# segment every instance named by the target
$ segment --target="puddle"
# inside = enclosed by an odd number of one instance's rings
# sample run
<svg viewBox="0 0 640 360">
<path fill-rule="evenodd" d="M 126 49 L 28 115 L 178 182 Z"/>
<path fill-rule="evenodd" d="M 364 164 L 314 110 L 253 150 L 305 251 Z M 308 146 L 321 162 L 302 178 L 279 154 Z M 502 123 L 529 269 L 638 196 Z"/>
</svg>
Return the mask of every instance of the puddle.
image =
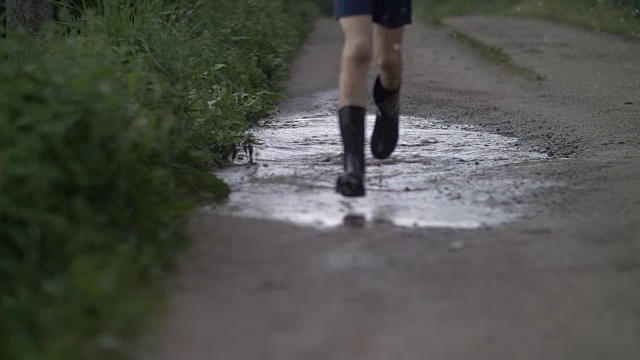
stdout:
<svg viewBox="0 0 640 360">
<path fill-rule="evenodd" d="M 246 158 L 238 160 L 234 165 L 216 173 L 231 185 L 233 191 L 226 204 L 210 209 L 218 213 L 251 218 L 270 219 L 320 227 L 332 227 L 340 225 L 365 226 L 375 223 L 384 223 L 412 227 L 443 227 L 471 229 L 508 222 L 522 215 L 523 210 L 517 203 L 516 198 L 543 185 L 526 179 L 509 177 L 505 170 L 496 175 L 496 167 L 508 164 L 540 160 L 546 157 L 542 154 L 520 150 L 514 145 L 517 139 L 476 131 L 464 126 L 453 126 L 435 121 L 412 117 L 402 117 L 400 143 L 390 159 L 377 160 L 367 153 L 367 197 L 348 200 L 334 192 L 335 179 L 342 169 L 340 136 L 335 116 L 308 116 L 272 120 L 256 131 L 255 136 L 263 145 L 255 145 L 254 164 L 248 164 Z M 368 117 L 367 122 L 368 139 L 373 127 L 373 117 Z"/>
</svg>

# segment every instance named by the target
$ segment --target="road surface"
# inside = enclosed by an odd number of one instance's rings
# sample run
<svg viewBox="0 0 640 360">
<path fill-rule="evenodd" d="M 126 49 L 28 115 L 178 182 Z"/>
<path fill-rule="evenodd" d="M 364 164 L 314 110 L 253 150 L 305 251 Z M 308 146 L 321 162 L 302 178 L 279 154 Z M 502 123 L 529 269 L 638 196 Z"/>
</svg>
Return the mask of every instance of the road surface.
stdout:
<svg viewBox="0 0 640 360">
<path fill-rule="evenodd" d="M 640 42 L 545 22 L 512 18 L 464 17 L 449 19 L 444 27 L 432 28 L 416 23 L 407 30 L 403 114 L 459 125 L 473 125 L 476 130 L 518 138 L 516 147 L 547 156 L 546 161 L 527 161 L 488 168 L 476 176 L 491 179 L 513 176 L 556 185 L 514 195 L 490 205 L 508 210 L 516 205 L 526 210 L 506 223 L 469 229 L 426 227 L 400 227 L 384 222 L 321 229 L 265 219 L 249 219 L 207 211 L 197 211 L 192 220 L 193 247 L 185 257 L 174 296 L 144 342 L 142 358 L 174 360 L 219 359 L 309 360 L 540 359 L 551 360 L 640 359 L 640 62 Z M 295 67 L 286 98 L 281 105 L 282 115 L 306 112 L 333 114 L 334 99 L 317 95 L 335 93 L 341 37 L 335 21 L 320 19 Z M 448 35 L 453 28 L 504 49 L 520 65 L 542 72 L 547 80 L 535 83 L 497 67 Z"/>
</svg>

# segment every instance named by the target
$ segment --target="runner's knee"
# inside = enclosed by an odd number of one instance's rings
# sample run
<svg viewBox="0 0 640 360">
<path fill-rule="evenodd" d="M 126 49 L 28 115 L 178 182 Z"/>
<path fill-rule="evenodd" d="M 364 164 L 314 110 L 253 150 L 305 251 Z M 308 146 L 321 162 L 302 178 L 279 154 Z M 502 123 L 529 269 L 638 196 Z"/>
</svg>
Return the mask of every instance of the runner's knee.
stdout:
<svg viewBox="0 0 640 360">
<path fill-rule="evenodd" d="M 391 57 L 382 57 L 377 59 L 376 61 L 379 71 L 389 76 L 399 76 L 402 70 L 402 62 L 400 56 L 395 56 Z"/>
<path fill-rule="evenodd" d="M 372 48 L 371 44 L 365 41 L 355 40 L 353 41 L 349 41 L 345 44 L 343 57 L 346 62 L 353 66 L 364 67 L 368 66 L 371 61 L 372 57 Z"/>
</svg>

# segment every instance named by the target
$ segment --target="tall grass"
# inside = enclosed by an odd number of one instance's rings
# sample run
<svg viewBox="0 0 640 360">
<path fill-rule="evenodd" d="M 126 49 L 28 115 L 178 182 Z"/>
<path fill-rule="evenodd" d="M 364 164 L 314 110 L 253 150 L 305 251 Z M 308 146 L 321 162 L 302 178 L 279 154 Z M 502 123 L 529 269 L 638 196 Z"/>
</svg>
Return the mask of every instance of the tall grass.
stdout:
<svg viewBox="0 0 640 360">
<path fill-rule="evenodd" d="M 60 23 L 38 36 L 7 32 L 0 41 L 0 235 L 0 359 L 112 359 L 126 354 L 126 338 L 147 315 L 157 308 L 164 281 L 187 242 L 183 234 L 183 219 L 199 198 L 223 198 L 228 192 L 226 185 L 211 175 L 209 169 L 224 162 L 233 145 L 248 141 L 246 131 L 253 122 L 273 110 L 287 66 L 310 25 L 315 10 L 307 1 L 267 0 L 167 1 L 157 0 L 99 0 L 59 10 Z"/>
</svg>

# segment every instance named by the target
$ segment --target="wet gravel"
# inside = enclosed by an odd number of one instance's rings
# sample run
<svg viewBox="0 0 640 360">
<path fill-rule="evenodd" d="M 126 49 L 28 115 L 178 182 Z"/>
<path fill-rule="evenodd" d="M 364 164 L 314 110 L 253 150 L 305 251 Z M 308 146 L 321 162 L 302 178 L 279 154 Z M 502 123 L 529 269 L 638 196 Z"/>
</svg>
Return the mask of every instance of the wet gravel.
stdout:
<svg viewBox="0 0 640 360">
<path fill-rule="evenodd" d="M 406 116 L 401 119 L 401 137 L 397 149 L 389 159 L 379 160 L 367 155 L 367 197 L 358 199 L 346 199 L 333 191 L 334 181 L 342 166 L 340 137 L 334 116 L 300 115 L 273 119 L 256 130 L 254 135 L 259 144 L 254 146 L 255 154 L 253 162 L 245 156 L 240 157 L 232 166 L 217 173 L 232 186 L 232 195 L 225 204 L 210 207 L 214 213 L 260 219 L 270 219 L 320 227 L 331 227 L 345 224 L 363 226 L 367 224 L 383 223 L 412 227 L 444 227 L 469 229 L 500 224 L 517 218 L 526 210 L 516 199 L 526 194 L 557 184 L 501 174 L 489 174 L 488 170 L 511 164 L 545 160 L 547 156 L 533 150 L 515 146 L 517 139 L 480 131 L 468 125 L 453 125 L 433 120 Z M 368 129 L 370 133 L 374 118 L 369 116 Z"/>
</svg>

